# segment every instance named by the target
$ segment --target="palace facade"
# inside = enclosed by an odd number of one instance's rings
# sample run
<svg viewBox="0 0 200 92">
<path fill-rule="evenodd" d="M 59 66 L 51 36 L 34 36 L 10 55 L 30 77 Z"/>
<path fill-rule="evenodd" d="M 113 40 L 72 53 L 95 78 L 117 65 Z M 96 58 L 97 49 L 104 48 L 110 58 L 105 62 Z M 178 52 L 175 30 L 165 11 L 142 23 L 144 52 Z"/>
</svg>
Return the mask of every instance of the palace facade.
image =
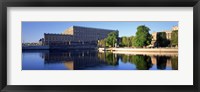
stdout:
<svg viewBox="0 0 200 92">
<path fill-rule="evenodd" d="M 73 26 L 69 28 L 62 33 L 60 34 L 48 33 L 44 33 L 44 38 L 40 39 L 40 41 L 43 45 L 54 46 L 62 46 L 79 45 L 97 45 L 98 40 L 100 40 L 106 38 L 110 32 L 117 32 L 118 34 L 118 30 L 101 29 L 99 28 L 84 27 L 78 26 Z"/>
</svg>

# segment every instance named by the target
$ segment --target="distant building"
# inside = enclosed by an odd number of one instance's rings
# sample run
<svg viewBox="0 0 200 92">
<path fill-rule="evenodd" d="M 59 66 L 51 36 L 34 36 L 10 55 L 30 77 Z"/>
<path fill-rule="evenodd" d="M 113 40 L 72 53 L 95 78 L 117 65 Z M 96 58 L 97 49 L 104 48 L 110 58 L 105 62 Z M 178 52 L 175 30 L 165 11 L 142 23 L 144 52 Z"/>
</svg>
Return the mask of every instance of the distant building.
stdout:
<svg viewBox="0 0 200 92">
<path fill-rule="evenodd" d="M 178 26 L 173 26 L 171 30 L 165 30 L 161 32 L 165 32 L 166 34 L 166 38 L 169 40 L 171 40 L 172 36 L 172 31 L 179 30 Z M 162 33 L 160 32 L 154 32 L 153 31 L 152 36 L 151 46 L 155 47 L 156 46 L 157 46 L 156 40 L 157 42 L 157 37 L 158 33 Z"/>
<path fill-rule="evenodd" d="M 84 27 L 78 26 L 73 26 L 69 28 L 62 33 L 60 34 L 44 33 L 44 45 L 55 46 L 61 46 L 78 45 L 97 45 L 98 40 L 100 40 L 106 38 L 109 33 L 112 32 L 119 32 L 116 30 L 103 29 L 97 28 Z"/>
<path fill-rule="evenodd" d="M 41 38 L 39 41 L 40 46 L 41 45 L 44 45 L 44 38 Z"/>
<path fill-rule="evenodd" d="M 173 25 L 172 30 L 179 30 L 178 26 L 174 26 Z"/>
</svg>

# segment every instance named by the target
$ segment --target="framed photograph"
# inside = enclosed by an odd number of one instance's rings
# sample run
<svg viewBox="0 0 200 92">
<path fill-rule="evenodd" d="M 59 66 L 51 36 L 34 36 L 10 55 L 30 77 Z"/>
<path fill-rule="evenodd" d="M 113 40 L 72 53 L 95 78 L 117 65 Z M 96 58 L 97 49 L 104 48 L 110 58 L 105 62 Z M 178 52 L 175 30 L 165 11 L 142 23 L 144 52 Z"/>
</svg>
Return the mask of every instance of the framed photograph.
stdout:
<svg viewBox="0 0 200 92">
<path fill-rule="evenodd" d="M 106 0 L 97 1 L 87 0 L 48 0 L 44 1 L 38 0 L 33 1 L 29 0 L 9 0 L 0 2 L 0 31 L 0 48 L 0 62 L 1 91 L 48 91 L 46 90 L 56 91 L 136 91 L 144 92 L 148 91 L 153 92 L 157 91 L 169 92 L 173 91 L 180 92 L 199 92 L 199 60 L 198 56 L 199 52 L 198 48 L 199 44 L 199 16 L 200 4 L 199 0 L 123 0 L 108 1 Z"/>
</svg>

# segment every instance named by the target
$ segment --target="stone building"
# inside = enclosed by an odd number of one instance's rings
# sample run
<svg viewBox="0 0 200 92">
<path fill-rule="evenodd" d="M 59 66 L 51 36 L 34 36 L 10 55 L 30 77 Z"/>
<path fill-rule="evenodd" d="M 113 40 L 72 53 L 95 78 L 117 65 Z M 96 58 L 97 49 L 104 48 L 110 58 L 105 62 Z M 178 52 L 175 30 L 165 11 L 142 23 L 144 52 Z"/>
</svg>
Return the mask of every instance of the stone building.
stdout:
<svg viewBox="0 0 200 92">
<path fill-rule="evenodd" d="M 41 45 L 44 45 L 44 38 L 41 38 L 39 41 L 40 46 Z"/>
<path fill-rule="evenodd" d="M 172 31 L 179 30 L 178 26 L 173 26 L 171 30 L 165 30 L 161 32 L 165 32 L 166 34 L 166 38 L 167 40 L 171 40 L 172 35 L 171 37 L 172 33 Z M 157 37 L 158 33 L 162 33 L 160 32 L 154 32 L 153 31 L 152 36 L 151 46 L 155 47 L 157 45 L 156 40 L 157 42 Z"/>
<path fill-rule="evenodd" d="M 178 26 L 174 26 L 173 25 L 172 30 L 179 30 Z"/>
<path fill-rule="evenodd" d="M 45 45 L 54 46 L 61 46 L 78 45 L 84 45 L 82 44 L 89 45 L 96 45 L 99 39 L 100 40 L 106 38 L 109 33 L 112 32 L 119 32 L 116 30 L 103 29 L 97 28 L 84 27 L 78 26 L 73 26 L 69 28 L 62 33 L 60 34 L 44 33 L 44 43 Z"/>
</svg>

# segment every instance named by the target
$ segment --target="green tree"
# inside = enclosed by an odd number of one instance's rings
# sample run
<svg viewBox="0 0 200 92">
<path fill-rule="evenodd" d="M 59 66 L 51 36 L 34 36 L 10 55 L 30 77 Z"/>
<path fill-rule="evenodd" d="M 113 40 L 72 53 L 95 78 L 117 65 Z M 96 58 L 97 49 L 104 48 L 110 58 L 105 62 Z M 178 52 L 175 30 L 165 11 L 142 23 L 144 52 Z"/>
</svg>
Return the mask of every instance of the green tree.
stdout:
<svg viewBox="0 0 200 92">
<path fill-rule="evenodd" d="M 105 47 L 106 45 L 105 39 L 101 39 L 103 40 L 98 40 L 98 46 L 101 47 Z"/>
<path fill-rule="evenodd" d="M 111 46 L 115 47 L 113 46 L 117 43 L 118 33 L 119 32 L 112 32 L 110 33 L 109 33 L 107 38 L 105 39 L 106 41 L 107 46 L 111 47 Z"/>
<path fill-rule="evenodd" d="M 133 48 L 134 46 L 134 44 L 135 38 L 136 37 L 132 36 L 130 38 L 130 43 Z"/>
<path fill-rule="evenodd" d="M 133 47 L 134 45 L 134 38 L 136 37 L 132 36 L 128 37 L 125 36 L 121 37 L 121 39 L 120 46 L 125 47 Z"/>
<path fill-rule="evenodd" d="M 122 46 L 127 47 L 128 47 L 129 41 L 128 37 L 124 36 L 123 38 L 122 36 Z"/>
<path fill-rule="evenodd" d="M 140 25 L 142 26 L 138 26 L 137 29 L 136 35 L 134 41 L 134 46 L 137 47 L 141 47 L 146 46 L 150 44 L 151 44 L 152 37 L 150 33 L 149 34 L 150 29 L 144 25 Z"/>
<path fill-rule="evenodd" d="M 164 32 L 158 32 L 157 35 L 157 41 L 156 41 L 158 45 L 158 47 L 164 47 L 169 46 L 170 42 L 166 37 L 166 33 Z"/>
<path fill-rule="evenodd" d="M 178 46 L 178 30 L 173 30 L 175 31 L 172 31 L 171 44 L 173 46 Z"/>
<path fill-rule="evenodd" d="M 122 39 L 121 46 L 126 47 L 132 47 L 134 42 L 134 36 L 129 37 L 123 36 Z"/>
</svg>

